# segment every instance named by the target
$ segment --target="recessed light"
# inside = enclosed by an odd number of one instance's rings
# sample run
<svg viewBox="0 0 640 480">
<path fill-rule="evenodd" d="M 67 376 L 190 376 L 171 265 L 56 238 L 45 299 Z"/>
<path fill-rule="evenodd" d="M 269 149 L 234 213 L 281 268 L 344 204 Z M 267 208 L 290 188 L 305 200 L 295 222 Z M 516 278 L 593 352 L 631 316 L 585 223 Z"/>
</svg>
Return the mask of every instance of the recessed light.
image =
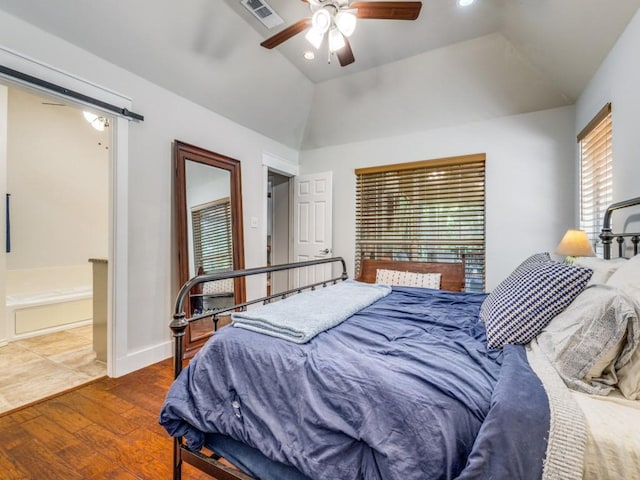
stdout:
<svg viewBox="0 0 640 480">
<path fill-rule="evenodd" d="M 313 60 L 315 57 L 315 53 L 312 51 L 308 51 L 304 52 L 304 55 L 303 55 L 306 60 Z"/>
<path fill-rule="evenodd" d="M 457 0 L 458 6 L 463 7 L 465 7 L 471 5 L 476 0 Z"/>
</svg>

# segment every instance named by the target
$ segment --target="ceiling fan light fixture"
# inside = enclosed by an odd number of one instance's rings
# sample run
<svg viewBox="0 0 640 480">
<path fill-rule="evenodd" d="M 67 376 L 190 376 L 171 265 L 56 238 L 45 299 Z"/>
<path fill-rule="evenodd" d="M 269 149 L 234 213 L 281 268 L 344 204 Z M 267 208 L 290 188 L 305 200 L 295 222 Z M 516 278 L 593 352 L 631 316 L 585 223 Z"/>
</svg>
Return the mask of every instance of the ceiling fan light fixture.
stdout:
<svg viewBox="0 0 640 480">
<path fill-rule="evenodd" d="M 334 27 L 329 32 L 329 50 L 333 53 L 345 47 L 345 40 L 343 35 L 338 29 Z"/>
<path fill-rule="evenodd" d="M 305 37 L 314 48 L 319 49 L 321 45 L 324 38 L 324 32 L 321 32 L 312 27 L 307 33 Z"/>
<path fill-rule="evenodd" d="M 87 111 L 83 111 L 83 115 L 86 121 L 90 123 L 94 122 L 98 117 L 98 116 L 92 113 Z"/>
<path fill-rule="evenodd" d="M 457 0 L 458 6 L 463 7 L 465 7 L 471 5 L 476 0 Z"/>
<path fill-rule="evenodd" d="M 321 48 L 324 43 L 325 33 L 327 37 L 328 63 L 331 63 L 332 55 L 336 53 L 340 66 L 344 67 L 352 64 L 355 60 L 348 36 L 353 34 L 356 23 L 361 19 L 390 20 L 416 20 L 422 8 L 422 0 L 374 1 L 365 0 L 350 3 L 350 0 L 301 0 L 309 5 L 310 15 L 302 18 L 261 42 L 261 46 L 267 49 L 272 49 L 304 31 L 306 38 L 317 50 Z M 241 0 L 245 2 L 254 0 Z"/>
<path fill-rule="evenodd" d="M 353 11 L 345 10 L 341 10 L 336 13 L 335 18 L 335 23 L 337 27 L 344 36 L 349 37 L 353 34 L 356 26 L 356 17 Z"/>
<path fill-rule="evenodd" d="M 312 19 L 312 29 L 314 29 L 322 34 L 326 33 L 329 29 L 331 25 L 332 21 L 332 15 L 327 9 L 323 8 L 318 10 L 313 14 Z"/>
<path fill-rule="evenodd" d="M 86 120 L 90 123 L 93 128 L 99 131 L 104 131 L 105 127 L 109 127 L 109 123 L 107 118 L 97 115 L 87 111 L 83 111 L 83 115 Z"/>
</svg>

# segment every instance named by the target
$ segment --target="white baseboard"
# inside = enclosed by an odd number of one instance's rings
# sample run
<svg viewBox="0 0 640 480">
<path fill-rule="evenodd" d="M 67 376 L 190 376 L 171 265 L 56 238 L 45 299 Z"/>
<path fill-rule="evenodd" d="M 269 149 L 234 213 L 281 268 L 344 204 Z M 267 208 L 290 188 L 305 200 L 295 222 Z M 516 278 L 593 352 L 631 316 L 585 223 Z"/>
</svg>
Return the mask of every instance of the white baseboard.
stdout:
<svg viewBox="0 0 640 480">
<path fill-rule="evenodd" d="M 113 377 L 119 377 L 148 366 L 166 359 L 173 355 L 173 342 L 169 340 L 160 344 L 130 353 L 126 356 L 118 359 L 114 362 L 114 371 L 108 374 Z"/>
</svg>

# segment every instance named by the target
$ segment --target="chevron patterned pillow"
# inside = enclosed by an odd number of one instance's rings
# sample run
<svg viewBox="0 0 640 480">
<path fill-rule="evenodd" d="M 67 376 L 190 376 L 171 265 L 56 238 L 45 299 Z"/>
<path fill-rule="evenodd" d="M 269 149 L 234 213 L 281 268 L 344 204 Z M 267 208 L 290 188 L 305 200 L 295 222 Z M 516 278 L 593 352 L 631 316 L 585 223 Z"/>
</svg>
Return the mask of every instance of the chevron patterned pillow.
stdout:
<svg viewBox="0 0 640 480">
<path fill-rule="evenodd" d="M 480 312 L 480 318 L 482 322 L 488 317 L 490 312 L 499 307 L 498 305 L 494 305 L 495 303 L 500 301 L 500 296 L 496 294 L 500 291 L 513 289 L 520 281 L 523 276 L 532 269 L 543 263 L 550 263 L 552 261 L 548 252 L 534 254 L 526 259 L 504 280 L 499 284 L 492 294 L 489 295 L 482 304 Z"/>
<path fill-rule="evenodd" d="M 481 320 L 485 322 L 488 347 L 492 349 L 502 348 L 506 344 L 524 344 L 530 341 L 548 324 L 551 319 L 564 310 L 585 287 L 592 274 L 592 269 L 560 264 L 549 260 L 538 263 L 534 262 L 519 267 L 492 292 L 483 303 L 480 313 Z"/>
</svg>

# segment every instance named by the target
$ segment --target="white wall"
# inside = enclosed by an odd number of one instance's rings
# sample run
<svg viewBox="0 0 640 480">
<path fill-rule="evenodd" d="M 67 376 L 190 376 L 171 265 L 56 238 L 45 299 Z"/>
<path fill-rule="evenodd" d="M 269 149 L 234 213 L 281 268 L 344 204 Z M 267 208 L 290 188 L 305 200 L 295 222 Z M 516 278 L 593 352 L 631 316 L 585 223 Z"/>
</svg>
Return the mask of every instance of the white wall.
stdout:
<svg viewBox="0 0 640 480">
<path fill-rule="evenodd" d="M 638 11 L 604 61 L 576 103 L 576 120 L 575 133 L 580 132 L 596 113 L 608 102 L 612 103 L 613 147 L 613 201 L 620 201 L 640 196 L 639 174 L 640 170 L 640 129 L 638 125 L 638 118 L 640 114 L 640 65 L 638 51 L 640 44 L 640 11 Z"/>
<path fill-rule="evenodd" d="M 303 150 L 350 142 L 371 141 L 381 136 L 395 136 L 442 128 L 569 105 L 571 101 L 505 37 L 498 32 L 481 37 L 432 50 L 391 63 L 320 83 L 315 88 L 312 106 L 303 142 Z"/>
<path fill-rule="evenodd" d="M 296 164 L 298 156 L 296 151 L 228 120 L 158 86 L 5 13 L 0 11 L 0 45 L 132 98 L 133 110 L 146 116 L 144 122 L 131 124 L 129 128 L 128 156 L 129 160 L 128 219 L 128 295 L 125 357 L 118 375 L 163 358 L 169 354 L 169 323 L 177 286 L 177 264 L 174 217 L 172 142 L 176 139 L 238 159 L 242 162 L 242 183 L 245 235 L 245 254 L 247 267 L 263 265 L 266 257 L 266 227 L 262 223 L 256 228 L 247 228 L 250 217 L 264 218 L 266 195 L 263 179 L 262 154 L 268 152 Z"/>
<path fill-rule="evenodd" d="M 351 276 L 353 272 L 355 236 L 355 168 L 486 152 L 486 289 L 491 290 L 521 261 L 530 254 L 543 251 L 553 251 L 566 229 L 573 226 L 574 211 L 573 207 L 575 166 L 573 133 L 575 120 L 573 107 L 562 107 L 540 112 L 506 117 L 443 129 L 429 130 L 413 134 L 305 151 L 301 152 L 300 165 L 303 174 L 332 170 L 334 182 L 333 212 L 334 254 L 345 258 Z"/>
</svg>

